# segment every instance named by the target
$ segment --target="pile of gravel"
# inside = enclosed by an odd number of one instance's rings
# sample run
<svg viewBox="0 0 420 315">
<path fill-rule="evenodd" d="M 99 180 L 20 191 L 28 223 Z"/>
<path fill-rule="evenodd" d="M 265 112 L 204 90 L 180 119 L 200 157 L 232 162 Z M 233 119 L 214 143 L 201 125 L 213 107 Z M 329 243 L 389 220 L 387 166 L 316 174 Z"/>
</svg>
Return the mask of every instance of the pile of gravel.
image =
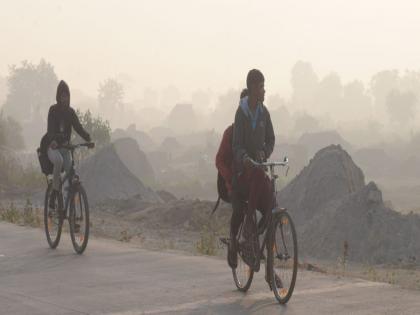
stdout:
<svg viewBox="0 0 420 315">
<path fill-rule="evenodd" d="M 303 255 L 323 259 L 336 259 L 343 256 L 345 241 L 348 245 L 348 260 L 370 263 L 399 263 L 403 261 L 415 261 L 419 259 L 420 251 L 420 215 L 403 215 L 385 206 L 382 198 L 382 194 L 375 183 L 371 182 L 365 186 L 363 173 L 355 164 L 348 153 L 339 146 L 333 145 L 319 151 L 310 162 L 294 180 L 280 192 L 278 197 L 280 205 L 288 208 L 295 222 L 298 233 L 298 239 L 300 251 Z"/>
<path fill-rule="evenodd" d="M 122 138 L 114 141 L 114 147 L 120 159 L 133 175 L 134 175 L 146 185 L 153 185 L 156 181 L 155 174 L 153 169 L 146 155 L 140 148 L 137 141 L 131 138 Z"/>
<path fill-rule="evenodd" d="M 102 149 L 82 163 L 79 173 L 89 196 L 89 201 L 93 204 L 111 199 L 128 199 L 132 197 L 151 202 L 161 202 L 160 197 L 153 191 L 144 185 L 142 181 L 134 175 L 122 161 L 113 143 Z"/>
</svg>

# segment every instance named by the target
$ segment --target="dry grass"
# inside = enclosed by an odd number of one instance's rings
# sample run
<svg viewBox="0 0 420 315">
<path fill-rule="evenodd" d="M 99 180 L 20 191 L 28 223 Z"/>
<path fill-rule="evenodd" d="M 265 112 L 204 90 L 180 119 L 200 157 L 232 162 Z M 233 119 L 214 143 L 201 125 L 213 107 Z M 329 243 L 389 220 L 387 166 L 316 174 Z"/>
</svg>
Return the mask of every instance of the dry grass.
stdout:
<svg viewBox="0 0 420 315">
<path fill-rule="evenodd" d="M 8 222 L 15 224 L 26 226 L 37 227 L 41 227 L 43 221 L 42 219 L 43 213 L 42 209 L 34 208 L 29 198 L 26 203 L 22 209 L 18 209 L 13 202 L 9 206 L 4 208 L 5 207 L 0 206 L 0 220 Z"/>
</svg>

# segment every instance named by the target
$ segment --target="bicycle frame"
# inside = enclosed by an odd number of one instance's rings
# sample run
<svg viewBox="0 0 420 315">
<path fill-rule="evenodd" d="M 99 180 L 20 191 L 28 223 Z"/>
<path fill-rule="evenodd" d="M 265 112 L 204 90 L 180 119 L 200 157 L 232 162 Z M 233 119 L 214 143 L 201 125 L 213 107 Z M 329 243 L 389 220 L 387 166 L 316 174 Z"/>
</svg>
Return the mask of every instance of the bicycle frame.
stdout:
<svg viewBox="0 0 420 315">
<path fill-rule="evenodd" d="M 263 221 L 264 227 L 260 233 L 258 233 L 258 236 L 264 233 L 264 238 L 259 251 L 259 255 L 257 258 L 259 261 L 263 255 L 263 252 L 266 246 L 267 242 L 268 233 L 267 232 L 272 223 L 273 215 L 280 212 L 286 209 L 278 209 L 277 198 L 276 199 L 277 193 L 277 187 L 276 183 L 279 176 L 275 173 L 275 166 L 287 167 L 286 174 L 287 175 L 289 168 L 288 162 L 288 158 L 286 157 L 283 162 L 273 162 L 259 163 L 252 160 L 251 159 L 251 163 L 256 167 L 269 168 L 270 178 L 273 194 L 272 198 L 274 199 L 274 205 L 272 211 L 268 213 L 264 223 Z M 243 228 L 243 224 L 241 224 L 239 232 L 237 237 L 240 237 Z"/>
<path fill-rule="evenodd" d="M 84 146 L 86 146 L 86 144 L 78 144 L 76 145 L 71 145 L 63 146 L 63 148 L 67 149 L 70 151 L 71 155 L 71 166 L 69 171 L 70 172 L 65 174 L 64 178 L 60 181 L 61 183 L 61 188 L 60 190 L 64 198 L 64 204 L 63 211 L 65 215 L 65 218 L 68 214 L 69 207 L 70 201 L 70 197 L 69 199 L 70 194 L 76 185 L 80 184 L 80 180 L 78 175 L 76 173 L 74 166 L 75 166 L 74 157 L 74 153 L 75 149 Z M 64 195 L 62 187 L 63 185 L 67 180 L 69 185 L 65 197 Z"/>
</svg>

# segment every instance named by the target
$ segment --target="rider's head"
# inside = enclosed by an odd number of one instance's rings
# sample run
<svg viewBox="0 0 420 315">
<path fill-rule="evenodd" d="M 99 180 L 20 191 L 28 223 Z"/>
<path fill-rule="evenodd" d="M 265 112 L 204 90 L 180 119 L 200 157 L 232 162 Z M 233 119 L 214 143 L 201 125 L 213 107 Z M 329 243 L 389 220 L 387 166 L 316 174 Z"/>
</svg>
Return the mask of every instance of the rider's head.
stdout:
<svg viewBox="0 0 420 315">
<path fill-rule="evenodd" d="M 58 83 L 56 98 L 58 106 L 59 105 L 68 107 L 70 104 L 70 91 L 68 86 L 66 82 L 62 80 Z"/>
<path fill-rule="evenodd" d="M 264 82 L 265 80 L 263 75 L 262 72 L 256 69 L 251 69 L 248 73 L 246 82 L 249 95 L 251 98 L 255 98 L 258 102 L 263 102 L 264 100 L 265 95 Z"/>
</svg>

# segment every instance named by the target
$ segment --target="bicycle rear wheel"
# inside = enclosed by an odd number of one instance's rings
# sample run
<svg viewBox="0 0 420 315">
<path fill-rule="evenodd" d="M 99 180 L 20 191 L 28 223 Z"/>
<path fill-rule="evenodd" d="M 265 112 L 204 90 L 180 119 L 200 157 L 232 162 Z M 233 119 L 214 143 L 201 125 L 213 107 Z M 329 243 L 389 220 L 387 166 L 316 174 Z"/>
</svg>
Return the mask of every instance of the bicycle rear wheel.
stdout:
<svg viewBox="0 0 420 315">
<path fill-rule="evenodd" d="M 237 255 L 238 261 L 237 268 L 233 269 L 232 270 L 233 277 L 235 284 L 239 291 L 246 292 L 250 287 L 253 279 L 254 271 L 244 260 L 242 257 L 241 251 L 239 249 L 239 241 L 243 232 L 243 226 L 244 222 L 240 225 L 238 236 L 236 240 L 237 244 L 236 249 L 237 247 Z"/>
<path fill-rule="evenodd" d="M 86 248 L 88 243 L 90 223 L 89 220 L 89 207 L 86 193 L 84 189 L 81 185 L 78 185 L 74 190 L 70 197 L 70 211 L 69 215 L 70 233 L 71 238 L 74 249 L 78 254 L 82 254 Z"/>
<path fill-rule="evenodd" d="M 54 209 L 49 208 L 50 201 L 52 190 L 52 185 L 48 185 L 45 195 L 44 206 L 44 227 L 48 244 L 49 244 L 50 248 L 55 249 L 58 245 L 60 241 L 62 229 L 63 222 L 62 211 L 60 211 L 63 207 L 62 198 L 60 194 L 60 196 L 56 196 L 54 205 Z"/>
<path fill-rule="evenodd" d="M 298 257 L 297 238 L 295 228 L 292 220 L 289 214 L 285 211 L 274 215 L 272 224 L 270 228 L 270 233 L 267 245 L 267 265 L 269 276 L 270 285 L 278 302 L 282 304 L 286 304 L 292 296 L 296 281 L 298 264 Z"/>
</svg>

